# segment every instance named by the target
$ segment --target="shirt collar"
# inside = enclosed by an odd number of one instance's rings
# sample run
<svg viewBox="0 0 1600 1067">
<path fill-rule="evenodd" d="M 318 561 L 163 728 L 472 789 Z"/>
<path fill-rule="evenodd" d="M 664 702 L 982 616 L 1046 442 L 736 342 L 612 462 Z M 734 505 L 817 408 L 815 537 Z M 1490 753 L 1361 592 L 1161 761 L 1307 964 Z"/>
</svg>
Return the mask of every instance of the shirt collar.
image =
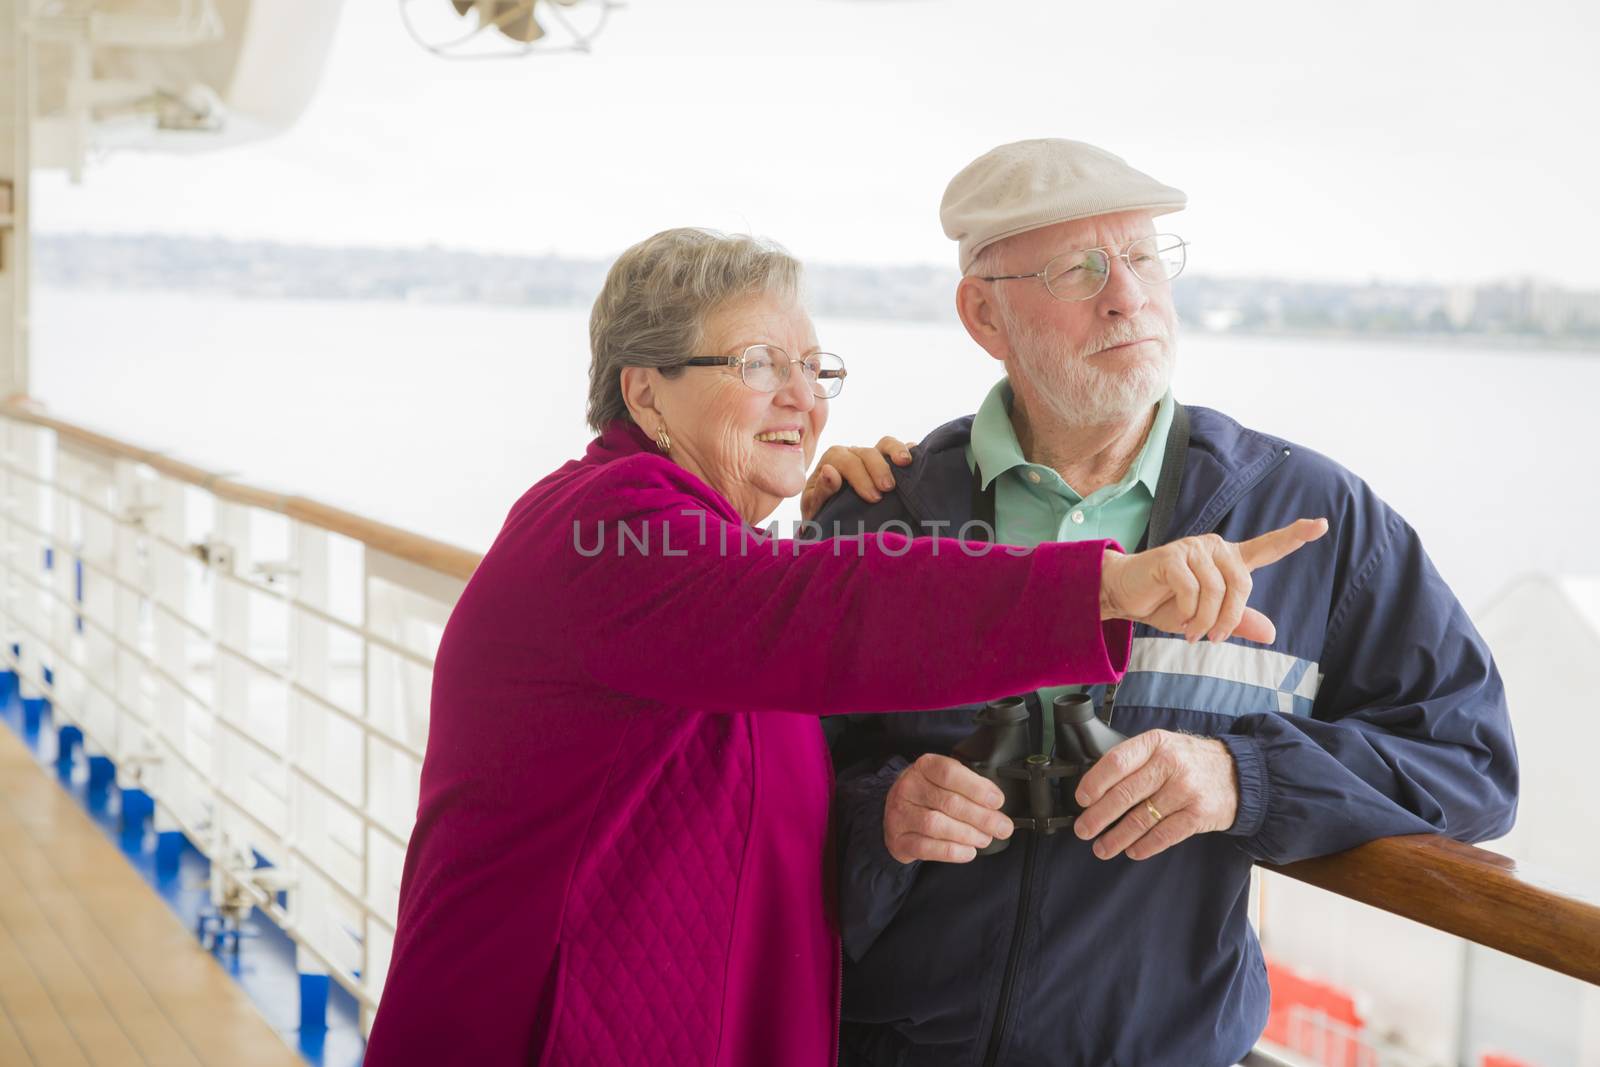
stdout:
<svg viewBox="0 0 1600 1067">
<path fill-rule="evenodd" d="M 1010 416 L 1013 394 L 1008 379 L 1001 379 L 988 393 L 974 417 L 970 440 L 973 457 L 982 476 L 982 489 L 986 490 L 1001 475 L 1016 468 L 1033 466 L 1024 456 Z M 1116 486 L 1100 491 L 1110 497 L 1119 496 L 1134 484 L 1143 484 L 1153 498 L 1156 494 L 1166 450 L 1166 442 L 1173 418 L 1175 403 L 1170 388 L 1161 398 L 1149 433 L 1127 476 Z"/>
<path fill-rule="evenodd" d="M 1139 456 L 1133 465 L 1137 482 L 1145 486 L 1153 498 L 1157 492 L 1165 457 L 1167 441 L 1174 416 L 1175 402 L 1170 387 L 1160 400 L 1150 429 Z"/>
<path fill-rule="evenodd" d="M 977 411 L 972 424 L 970 440 L 974 459 L 982 478 L 982 489 L 987 490 L 996 478 L 1015 467 L 1027 465 L 1010 418 L 1010 411 L 1013 395 L 1008 381 L 1002 378 L 989 392 Z"/>
</svg>

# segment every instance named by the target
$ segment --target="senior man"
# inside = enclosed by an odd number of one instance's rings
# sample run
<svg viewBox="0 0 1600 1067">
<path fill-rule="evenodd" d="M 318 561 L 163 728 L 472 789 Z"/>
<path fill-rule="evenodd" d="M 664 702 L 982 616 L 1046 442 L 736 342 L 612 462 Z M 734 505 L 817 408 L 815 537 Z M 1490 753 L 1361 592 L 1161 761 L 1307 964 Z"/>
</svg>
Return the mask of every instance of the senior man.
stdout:
<svg viewBox="0 0 1600 1067">
<path fill-rule="evenodd" d="M 948 185 L 940 216 L 961 257 L 956 307 L 969 334 L 1006 372 L 973 415 L 939 427 L 910 451 L 888 438 L 878 447 L 904 467 L 894 472 L 875 449 L 831 450 L 812 477 L 811 506 L 849 482 L 816 516 L 829 535 L 903 522 L 915 533 L 988 537 L 1012 545 L 1112 536 L 1130 549 L 1206 532 L 1233 540 L 1310 515 L 1329 515 L 1331 534 L 1256 578 L 1250 601 L 1277 622 L 1271 645 L 1163 637 L 1141 626 L 1109 716 L 1126 740 L 1084 776 L 1074 799 L 1085 809 L 1070 834 L 1019 832 L 1005 851 L 975 858 L 975 850 L 1012 833 L 995 788 L 947 755 L 973 729 L 972 708 L 829 721 L 839 775 L 840 907 L 846 959 L 842 1062 L 859 1067 L 1026 1064 L 1138 1067 L 1222 1067 L 1246 1055 L 1267 1022 L 1269 991 L 1262 955 L 1246 914 L 1251 865 L 1333 853 L 1381 836 L 1434 832 L 1473 842 L 1505 833 L 1514 819 L 1518 773 L 1502 685 L 1488 650 L 1407 524 L 1355 476 L 1323 456 L 1171 397 L 1177 323 L 1170 284 L 1186 262 L 1182 239 L 1156 231 L 1155 218 L 1185 207 L 1186 197 L 1095 147 L 1062 139 L 1002 145 L 967 166 Z M 1040 752 L 1048 749 L 1051 690 L 1027 695 Z M 1222 597 L 1220 574 L 1200 574 L 1201 600 Z M 951 649 L 948 656 L 1003 656 L 1003 648 Z"/>
</svg>

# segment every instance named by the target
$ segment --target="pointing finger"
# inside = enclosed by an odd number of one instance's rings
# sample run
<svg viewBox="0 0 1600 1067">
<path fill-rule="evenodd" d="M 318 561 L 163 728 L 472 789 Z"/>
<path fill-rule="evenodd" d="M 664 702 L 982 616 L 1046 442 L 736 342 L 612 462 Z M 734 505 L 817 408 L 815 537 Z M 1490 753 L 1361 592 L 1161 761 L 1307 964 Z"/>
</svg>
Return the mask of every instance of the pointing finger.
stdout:
<svg viewBox="0 0 1600 1067">
<path fill-rule="evenodd" d="M 1314 519 L 1301 519 L 1289 525 L 1240 543 L 1239 550 L 1245 565 L 1252 570 L 1275 563 L 1306 544 L 1316 540 L 1328 531 L 1328 521 L 1324 518 Z"/>
</svg>

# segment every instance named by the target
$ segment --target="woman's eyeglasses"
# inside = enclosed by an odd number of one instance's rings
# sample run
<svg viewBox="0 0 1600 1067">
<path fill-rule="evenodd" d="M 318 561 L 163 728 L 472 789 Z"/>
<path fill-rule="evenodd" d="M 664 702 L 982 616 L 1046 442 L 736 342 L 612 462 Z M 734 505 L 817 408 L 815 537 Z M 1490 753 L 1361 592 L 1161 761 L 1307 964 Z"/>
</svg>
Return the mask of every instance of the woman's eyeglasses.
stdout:
<svg viewBox="0 0 1600 1067">
<path fill-rule="evenodd" d="M 834 398 L 841 392 L 847 372 L 840 356 L 825 352 L 813 353 L 801 358 L 791 358 L 785 350 L 772 345 L 759 344 L 746 347 L 739 355 L 696 357 L 684 361 L 678 366 L 738 366 L 744 385 L 758 392 L 775 393 L 788 382 L 794 366 L 798 365 L 813 395 L 819 398 Z"/>
</svg>

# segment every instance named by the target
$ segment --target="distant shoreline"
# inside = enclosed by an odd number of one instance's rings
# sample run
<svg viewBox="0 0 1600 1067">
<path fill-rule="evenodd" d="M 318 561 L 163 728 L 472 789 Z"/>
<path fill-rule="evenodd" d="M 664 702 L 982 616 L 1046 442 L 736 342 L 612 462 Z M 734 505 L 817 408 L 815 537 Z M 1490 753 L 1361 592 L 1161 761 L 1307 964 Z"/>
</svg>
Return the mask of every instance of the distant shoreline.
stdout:
<svg viewBox="0 0 1600 1067">
<path fill-rule="evenodd" d="M 1246 329 L 1212 330 L 1196 327 L 1187 327 L 1188 331 L 1210 337 L 1254 337 L 1276 339 L 1328 340 L 1362 342 L 1402 342 L 1441 347 L 1475 347 L 1484 348 L 1534 350 L 1541 354 L 1563 354 L 1600 356 L 1600 338 L 1530 335 L 1483 332 L 1439 333 L 1395 331 L 1286 329 Z"/>
<path fill-rule="evenodd" d="M 588 308 L 603 281 L 609 260 L 540 256 L 491 255 L 434 247 L 386 249 L 303 246 L 154 235 L 39 234 L 32 243 L 34 284 L 49 288 L 117 292 L 159 291 L 252 300 L 309 300 L 523 308 Z M 1600 354 L 1600 293 L 1569 291 L 1529 279 L 1464 286 L 1370 282 L 1362 285 L 1261 278 L 1221 278 L 1190 272 L 1176 282 L 1172 293 L 1180 318 L 1191 330 L 1213 336 L 1249 336 L 1481 346 Z M 806 266 L 806 298 L 814 315 L 868 321 L 950 323 L 956 272 L 950 266 L 916 265 L 867 266 L 817 263 Z"/>
<path fill-rule="evenodd" d="M 1600 338 L 1462 332 L 1456 333 L 1327 329 L 1255 328 L 1210 329 L 1186 322 L 1184 335 L 1211 338 L 1320 340 L 1362 343 L 1404 343 L 1443 348 L 1476 348 L 1520 351 L 1544 355 L 1600 356 Z M 400 307 L 482 307 L 496 310 L 587 311 L 587 305 L 578 302 L 546 303 L 520 303 L 480 300 L 437 300 L 376 295 L 354 296 L 339 294 L 291 294 L 235 291 L 218 287 L 174 287 L 148 283 L 132 286 L 101 283 L 63 284 L 55 282 L 35 283 L 38 289 L 67 293 L 122 295 L 154 293 L 203 299 L 218 298 L 248 302 L 288 301 L 327 305 L 341 304 L 370 305 L 387 303 Z M 958 325 L 952 314 L 942 317 L 897 317 L 817 310 L 817 317 L 878 324 Z"/>
</svg>

